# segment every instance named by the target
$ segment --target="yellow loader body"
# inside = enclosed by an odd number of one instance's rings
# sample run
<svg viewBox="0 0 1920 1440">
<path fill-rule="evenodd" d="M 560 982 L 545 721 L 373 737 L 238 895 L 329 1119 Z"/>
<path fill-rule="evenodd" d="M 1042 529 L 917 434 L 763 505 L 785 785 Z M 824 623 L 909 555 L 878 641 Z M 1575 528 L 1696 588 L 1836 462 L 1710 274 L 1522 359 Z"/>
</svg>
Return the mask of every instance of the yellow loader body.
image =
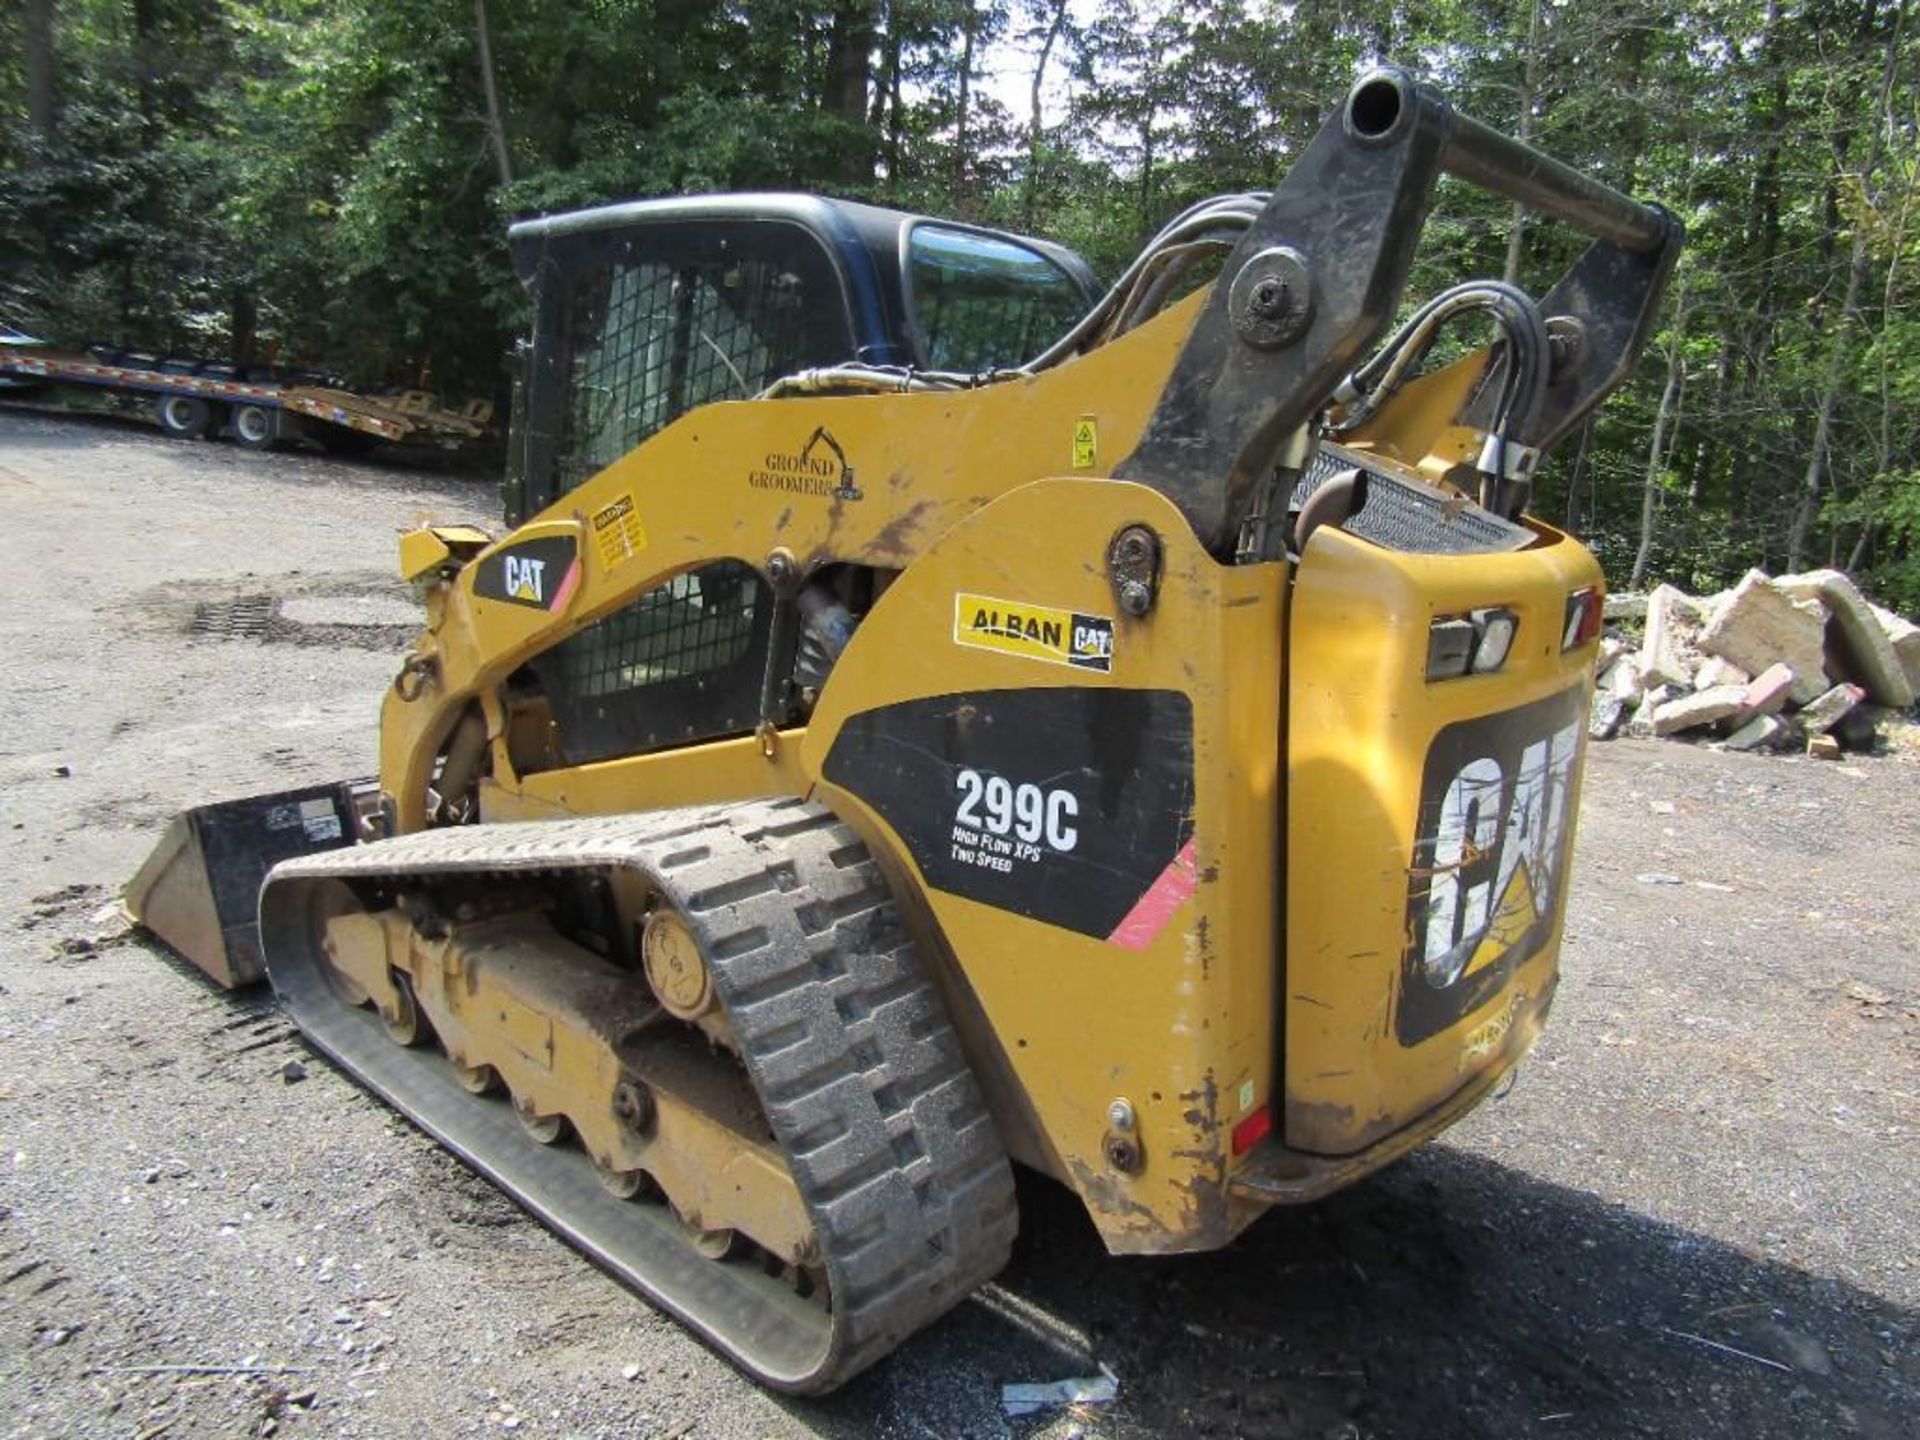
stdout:
<svg viewBox="0 0 1920 1440">
<path fill-rule="evenodd" d="M 134 906 L 226 982 L 258 955 L 308 1038 L 523 1203 L 771 1385 L 808 1392 L 835 1386 L 962 1298 L 1003 1263 L 1017 1219 L 1010 1160 L 1069 1185 L 1117 1254 L 1217 1249 L 1271 1205 L 1311 1200 L 1395 1158 L 1467 1112 L 1526 1054 L 1553 1002 L 1602 595 L 1592 555 L 1525 511 L 1536 461 L 1627 375 L 1681 240 L 1673 222 L 1476 125 L 1396 71 L 1366 76 L 1273 195 L 1225 197 L 1182 215 L 1091 309 L 1071 256 L 1014 236 L 793 196 L 655 202 L 525 223 L 513 238 L 537 305 L 505 534 L 423 528 L 400 547 L 427 619 L 383 703 L 378 780 L 327 799 L 270 797 L 238 812 L 238 833 L 313 812 L 259 890 L 259 914 L 180 924 L 181 897 L 222 879 L 198 820 L 135 883 Z M 1464 282 L 1416 308 L 1387 336 L 1433 182 L 1447 169 L 1578 225 L 1593 243 L 1540 301 L 1499 282 Z M 1065 336 L 1018 365 L 987 343 L 1057 304 Z M 1442 367 L 1424 358 L 1460 315 L 1490 317 L 1500 338 Z"/>
</svg>

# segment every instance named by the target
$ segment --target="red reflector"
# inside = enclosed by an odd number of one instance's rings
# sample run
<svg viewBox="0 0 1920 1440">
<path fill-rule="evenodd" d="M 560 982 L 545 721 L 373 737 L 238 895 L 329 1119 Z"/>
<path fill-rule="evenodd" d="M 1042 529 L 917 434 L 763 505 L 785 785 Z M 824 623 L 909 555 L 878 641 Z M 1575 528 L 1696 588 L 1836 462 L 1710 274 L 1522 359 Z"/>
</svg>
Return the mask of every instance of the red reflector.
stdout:
<svg viewBox="0 0 1920 1440">
<path fill-rule="evenodd" d="M 1269 1107 L 1263 1106 L 1244 1117 L 1234 1128 L 1231 1137 L 1232 1153 L 1236 1156 L 1243 1154 L 1272 1132 L 1272 1119 Z"/>
<path fill-rule="evenodd" d="M 1602 631 L 1604 607 L 1602 592 L 1598 588 L 1591 587 L 1570 593 L 1566 607 L 1566 621 L 1563 633 L 1563 651 L 1579 647 L 1597 638 Z"/>
<path fill-rule="evenodd" d="M 1603 628 L 1604 594 L 1598 588 L 1587 591 L 1586 614 L 1580 636 L 1581 644 L 1598 638 Z"/>
</svg>

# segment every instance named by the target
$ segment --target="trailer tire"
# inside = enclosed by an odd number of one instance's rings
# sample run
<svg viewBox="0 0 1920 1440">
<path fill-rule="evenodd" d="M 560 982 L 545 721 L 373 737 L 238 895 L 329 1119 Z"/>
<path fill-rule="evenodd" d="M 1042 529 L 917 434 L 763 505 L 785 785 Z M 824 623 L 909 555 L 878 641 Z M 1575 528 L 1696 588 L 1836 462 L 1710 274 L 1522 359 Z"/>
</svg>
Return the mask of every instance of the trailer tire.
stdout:
<svg viewBox="0 0 1920 1440">
<path fill-rule="evenodd" d="M 254 404 L 244 404 L 232 407 L 229 417 L 228 428 L 234 442 L 244 448 L 262 450 L 275 448 L 280 442 L 279 412 Z"/>
<path fill-rule="evenodd" d="M 196 396 L 180 395 L 160 395 L 155 402 L 155 414 L 161 429 L 166 433 L 177 438 L 190 439 L 204 438 L 212 432 L 215 422 L 214 411 L 207 401 Z"/>
</svg>

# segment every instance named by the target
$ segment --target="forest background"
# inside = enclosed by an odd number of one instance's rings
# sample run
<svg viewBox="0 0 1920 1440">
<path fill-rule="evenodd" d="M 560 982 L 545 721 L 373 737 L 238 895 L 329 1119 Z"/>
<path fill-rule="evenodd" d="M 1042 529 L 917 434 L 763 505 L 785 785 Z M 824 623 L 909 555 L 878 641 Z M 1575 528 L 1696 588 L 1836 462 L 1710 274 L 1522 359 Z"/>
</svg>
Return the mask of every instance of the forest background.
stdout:
<svg viewBox="0 0 1920 1440">
<path fill-rule="evenodd" d="M 1048 0 L 16 0 L 0 8 L 0 322 L 70 345 L 96 339 L 179 352 L 321 362 L 359 378 L 498 397 L 526 311 L 503 245 L 506 223 L 519 216 L 638 196 L 748 187 L 814 190 L 1005 226 L 1072 244 L 1110 278 L 1164 219 L 1205 194 L 1271 186 L 1368 60 L 1390 59 L 1435 80 L 1462 109 L 1685 219 L 1691 239 L 1635 379 L 1547 467 L 1536 508 L 1585 535 L 1619 586 L 1659 579 L 1710 592 L 1754 565 L 1775 571 L 1832 563 L 1854 570 L 1887 603 L 1920 610 L 1920 49 L 1909 0 L 1417 0 L 1397 5 Z M 1571 257 L 1580 239 L 1449 181 L 1427 234 L 1411 297 L 1473 275 L 1505 275 L 1538 290 Z"/>
</svg>

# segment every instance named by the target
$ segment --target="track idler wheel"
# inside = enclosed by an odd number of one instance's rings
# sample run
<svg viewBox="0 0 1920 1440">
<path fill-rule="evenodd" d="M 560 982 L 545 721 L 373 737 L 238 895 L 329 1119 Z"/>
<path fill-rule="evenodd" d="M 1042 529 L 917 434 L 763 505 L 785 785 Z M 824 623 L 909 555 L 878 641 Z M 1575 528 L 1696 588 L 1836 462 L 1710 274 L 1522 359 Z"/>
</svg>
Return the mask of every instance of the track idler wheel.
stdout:
<svg viewBox="0 0 1920 1440">
<path fill-rule="evenodd" d="M 694 1249 L 705 1258 L 715 1261 L 727 1260 L 735 1251 L 739 1242 L 737 1232 L 731 1228 L 705 1229 L 694 1216 L 675 1208 L 674 1214 L 686 1231 Z"/>
<path fill-rule="evenodd" d="M 502 1083 L 498 1073 L 491 1064 L 466 1065 L 455 1059 L 453 1066 L 458 1081 L 462 1088 L 472 1095 L 483 1096 L 494 1093 L 500 1089 Z"/>
<path fill-rule="evenodd" d="M 566 1132 L 566 1121 L 564 1116 L 557 1114 L 542 1115 L 528 1102 L 515 1095 L 512 1102 L 516 1117 L 529 1137 L 543 1145 L 556 1144 Z"/>
<path fill-rule="evenodd" d="M 617 1199 L 632 1200 L 648 1193 L 650 1186 L 649 1178 L 644 1171 L 619 1169 L 608 1165 L 596 1158 L 593 1162 L 595 1174 L 603 1188 Z"/>
<path fill-rule="evenodd" d="M 430 1031 L 414 995 L 410 979 L 402 972 L 394 971 L 391 977 L 395 999 L 393 1004 L 380 1006 L 381 1019 L 387 1034 L 395 1043 L 405 1048 L 416 1046 L 428 1038 Z"/>
</svg>

